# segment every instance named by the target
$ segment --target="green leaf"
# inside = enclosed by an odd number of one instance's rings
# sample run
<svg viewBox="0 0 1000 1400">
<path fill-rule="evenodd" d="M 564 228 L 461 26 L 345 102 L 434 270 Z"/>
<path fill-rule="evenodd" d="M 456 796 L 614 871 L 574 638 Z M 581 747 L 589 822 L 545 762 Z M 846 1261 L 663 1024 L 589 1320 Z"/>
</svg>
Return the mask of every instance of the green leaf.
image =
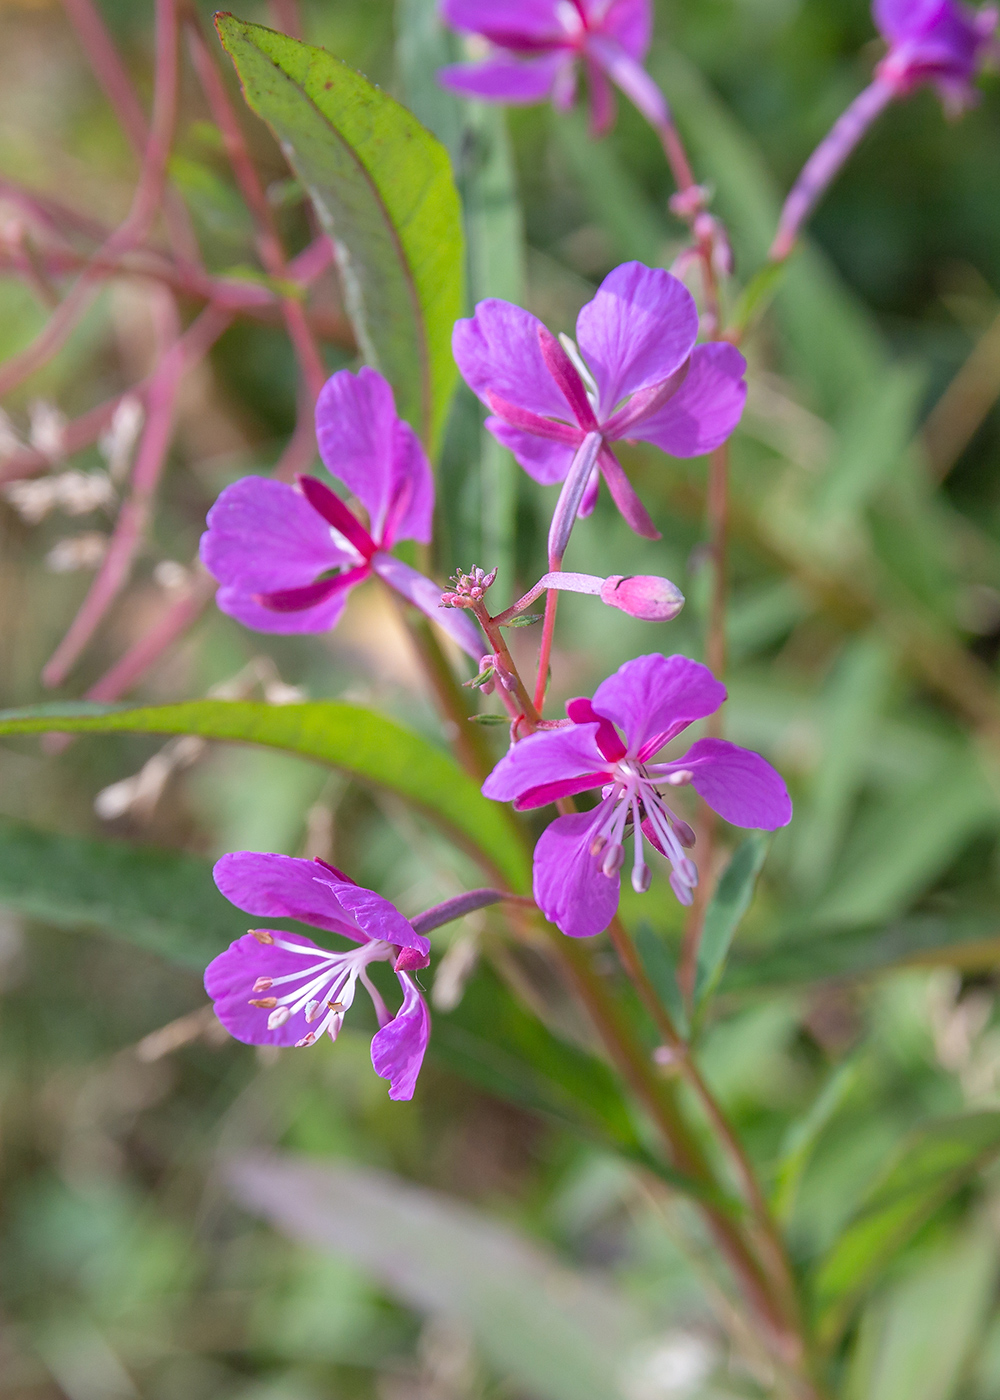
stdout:
<svg viewBox="0 0 1000 1400">
<path fill-rule="evenodd" d="M 865 924 L 851 929 L 807 928 L 790 933 L 778 946 L 748 958 L 734 959 L 727 969 L 721 990 L 727 994 L 780 986 L 805 985 L 832 979 L 860 978 L 901 965 L 949 965 L 980 970 L 995 967 L 1000 956 L 1000 919 L 995 912 L 955 912 L 917 914 L 882 925 Z"/>
<path fill-rule="evenodd" d="M 321 223 L 335 242 L 348 311 L 366 361 L 385 375 L 394 388 L 400 414 L 410 421 L 429 445 L 437 445 L 457 375 L 450 348 L 453 323 L 462 314 L 463 240 L 459 202 L 446 150 L 407 110 L 359 74 L 324 51 L 224 13 L 215 17 L 219 34 L 236 67 L 248 105 L 272 128 L 297 176 L 307 187 Z"/>
<path fill-rule="evenodd" d="M 485 1359 L 506 1383 L 503 1390 L 547 1400 L 621 1400 L 620 1373 L 634 1351 L 653 1334 L 654 1324 L 631 1298 L 611 1283 L 568 1269 L 550 1250 L 491 1215 L 401 1178 L 344 1161 L 326 1162 L 284 1153 L 251 1153 L 229 1159 L 223 1170 L 237 1199 L 297 1241 L 348 1258 L 367 1272 L 397 1301 L 420 1312 L 454 1318 L 470 1330 Z"/>
<path fill-rule="evenodd" d="M 0 712 L 0 735 L 51 732 L 194 734 L 209 739 L 259 744 L 300 754 L 391 790 L 438 820 L 453 837 L 480 855 L 499 876 L 519 892 L 529 887 L 527 858 L 516 827 L 505 808 L 484 798 L 475 783 L 446 755 L 420 737 L 367 709 L 331 700 L 275 707 L 261 702 L 206 700 L 167 706 L 137 708 L 88 704 L 46 705 L 26 710 Z"/>
<path fill-rule="evenodd" d="M 891 366 L 872 383 L 864 385 L 838 416 L 838 444 L 831 461 L 827 464 L 814 508 L 817 520 L 822 521 L 856 512 L 876 495 L 898 466 L 912 439 L 916 425 L 919 402 L 924 392 L 926 375 L 923 367 L 911 365 Z"/>
<path fill-rule="evenodd" d="M 829 1342 L 840 1334 L 858 1297 L 871 1287 L 895 1256 L 931 1215 L 1000 1153 L 1000 1111 L 983 1111 L 930 1122 L 911 1134 L 883 1175 L 872 1185 L 860 1207 L 816 1269 L 812 1288 L 820 1333 Z"/>
<path fill-rule="evenodd" d="M 773 1196 L 773 1211 L 780 1221 L 787 1222 L 791 1216 L 802 1177 L 818 1140 L 824 1129 L 839 1109 L 858 1080 L 860 1065 L 858 1059 L 851 1059 L 837 1066 L 804 1116 L 791 1124 L 786 1132 L 776 1170 L 776 1181 Z"/>
<path fill-rule="evenodd" d="M 525 614 L 514 618 L 502 625 L 508 628 L 521 628 L 534 625 L 543 619 L 544 614 Z"/>
<path fill-rule="evenodd" d="M 703 1008 L 720 980 L 735 932 L 751 901 L 757 877 L 763 865 L 770 843 L 770 836 L 765 833 L 753 833 L 744 840 L 736 850 L 720 880 L 706 913 L 698 954 L 695 983 L 694 1002 L 696 1008 Z"/>
<path fill-rule="evenodd" d="M 0 820 L 0 906 L 59 928 L 102 932 L 158 954 L 174 964 L 199 969 L 245 930 L 246 918 L 215 889 L 209 863 L 180 853 L 41 831 L 21 823 Z"/>
<path fill-rule="evenodd" d="M 996 1247 L 989 1226 L 982 1220 L 922 1260 L 918 1268 L 892 1287 L 887 1296 L 876 1299 L 862 1317 L 844 1400 L 950 1400 L 958 1391 L 967 1362 L 983 1326 L 992 1301 L 997 1271 Z"/>
</svg>

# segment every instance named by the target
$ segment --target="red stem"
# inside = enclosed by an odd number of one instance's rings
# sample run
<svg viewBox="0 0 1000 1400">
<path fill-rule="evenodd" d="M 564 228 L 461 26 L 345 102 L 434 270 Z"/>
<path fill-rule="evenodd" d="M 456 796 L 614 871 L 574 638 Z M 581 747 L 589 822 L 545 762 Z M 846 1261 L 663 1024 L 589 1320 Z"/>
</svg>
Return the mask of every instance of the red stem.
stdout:
<svg viewBox="0 0 1000 1400">
<path fill-rule="evenodd" d="M 217 587 L 216 581 L 201 571 L 181 597 L 170 602 L 159 619 L 83 697 L 88 700 L 110 702 L 117 700 L 138 684 L 161 657 L 197 620 L 213 597 Z"/>
<path fill-rule="evenodd" d="M 100 569 L 74 621 L 42 673 L 43 684 L 50 687 L 60 685 L 92 637 L 104 615 L 127 580 L 135 554 L 139 547 L 169 448 L 175 400 L 188 358 L 183 340 L 178 338 L 168 347 L 150 381 L 146 399 L 147 419 L 133 469 L 131 493 L 119 514 L 111 544 Z M 195 324 L 201 331 L 202 356 L 230 323 L 230 316 L 210 306 Z"/>
</svg>

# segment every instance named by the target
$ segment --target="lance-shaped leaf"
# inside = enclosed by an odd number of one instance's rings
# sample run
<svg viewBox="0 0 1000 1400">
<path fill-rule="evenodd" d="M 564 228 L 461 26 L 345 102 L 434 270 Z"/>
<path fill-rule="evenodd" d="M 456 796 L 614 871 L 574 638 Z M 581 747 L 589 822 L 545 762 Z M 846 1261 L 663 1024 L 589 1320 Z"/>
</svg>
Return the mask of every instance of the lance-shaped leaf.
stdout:
<svg viewBox="0 0 1000 1400">
<path fill-rule="evenodd" d="M 889 1167 L 871 1187 L 860 1207 L 818 1267 L 813 1286 L 820 1337 L 832 1343 L 850 1317 L 852 1305 L 885 1270 L 897 1253 L 933 1213 L 1000 1153 L 1000 1111 L 982 1111 L 929 1122 L 910 1135 Z"/>
<path fill-rule="evenodd" d="M 0 712 L 0 734 L 24 734 L 50 731 L 110 733 L 195 734 L 204 738 L 259 744 L 308 757 L 390 790 L 432 815 L 449 833 L 485 861 L 498 878 L 520 892 L 528 885 L 527 857 L 507 810 L 484 798 L 476 785 L 449 757 L 421 737 L 364 708 L 331 700 L 276 707 L 260 702 L 205 700 L 165 706 L 134 708 L 83 703 L 46 705 L 24 710 Z"/>
<path fill-rule="evenodd" d="M 722 974 L 735 932 L 752 899 L 756 880 L 767 853 L 770 837 L 765 833 L 752 833 L 737 848 L 720 880 L 706 914 L 697 960 L 694 999 L 696 1007 L 702 1008 L 715 989 Z"/>
<path fill-rule="evenodd" d="M 334 241 L 348 311 L 365 359 L 392 383 L 400 412 L 433 447 L 444 421 L 456 375 L 450 344 L 453 323 L 462 313 L 463 240 L 459 202 L 446 150 L 407 110 L 358 73 L 323 50 L 224 13 L 215 17 L 219 34 L 236 67 L 248 105 L 270 125 L 297 175 L 308 189 L 319 218 Z"/>
</svg>

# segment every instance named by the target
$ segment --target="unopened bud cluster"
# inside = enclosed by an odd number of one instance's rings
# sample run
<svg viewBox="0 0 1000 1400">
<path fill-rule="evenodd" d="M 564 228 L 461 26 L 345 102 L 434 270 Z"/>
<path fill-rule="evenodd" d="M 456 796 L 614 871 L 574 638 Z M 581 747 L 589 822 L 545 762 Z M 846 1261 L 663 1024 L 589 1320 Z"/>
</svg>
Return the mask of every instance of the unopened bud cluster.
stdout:
<svg viewBox="0 0 1000 1400">
<path fill-rule="evenodd" d="M 488 573 L 481 568 L 475 567 L 468 574 L 458 571 L 450 581 L 451 589 L 444 592 L 441 600 L 444 607 L 472 608 L 481 601 L 496 579 L 498 570 L 495 568 Z"/>
</svg>

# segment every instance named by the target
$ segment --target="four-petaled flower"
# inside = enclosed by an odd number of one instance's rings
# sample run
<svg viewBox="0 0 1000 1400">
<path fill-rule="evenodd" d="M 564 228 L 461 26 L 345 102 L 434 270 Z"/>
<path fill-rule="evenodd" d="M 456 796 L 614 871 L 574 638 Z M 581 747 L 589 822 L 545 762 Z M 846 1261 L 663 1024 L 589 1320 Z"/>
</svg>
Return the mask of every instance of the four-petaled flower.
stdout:
<svg viewBox="0 0 1000 1400">
<path fill-rule="evenodd" d="M 483 650 L 482 638 L 468 617 L 441 607 L 441 587 L 389 553 L 399 540 L 430 541 L 434 503 L 433 477 L 424 450 L 410 426 L 397 417 L 391 386 L 376 372 L 365 367 L 357 375 L 341 370 L 326 383 L 317 402 L 316 423 L 320 454 L 326 466 L 358 498 L 368 513 L 367 528 L 325 482 L 314 476 L 299 476 L 296 488 L 265 477 L 246 477 L 225 489 L 209 513 L 201 545 L 201 560 L 221 585 L 216 598 L 222 610 L 254 630 L 275 633 L 315 633 L 336 626 L 350 590 L 374 573 L 431 618 L 477 661 Z"/>
<path fill-rule="evenodd" d="M 670 119 L 664 98 L 642 66 L 651 42 L 652 16 L 650 0 L 441 0 L 441 16 L 454 28 L 483 37 L 494 49 L 482 63 L 450 65 L 438 74 L 444 86 L 466 95 L 511 104 L 530 104 L 550 98 L 561 111 L 574 105 L 578 60 L 583 63 L 588 82 L 592 132 L 600 135 L 612 125 L 615 114 L 612 81 L 629 97 L 653 125 L 661 128 Z"/>
<path fill-rule="evenodd" d="M 644 853 L 644 837 L 671 862 L 671 886 L 682 903 L 690 904 L 698 870 L 685 852 L 695 841 L 690 828 L 668 805 L 660 789 L 690 784 L 723 819 L 737 826 L 773 830 L 791 821 L 791 803 L 782 777 L 759 755 L 721 739 L 699 738 L 680 759 L 654 763 L 657 753 L 692 723 L 712 715 L 726 699 L 726 688 L 702 665 L 683 657 L 652 654 L 629 661 L 599 686 L 592 699 L 574 699 L 567 706 L 570 724 L 537 732 L 514 745 L 483 785 L 485 795 L 526 810 L 599 787 L 602 800 L 589 812 L 558 817 L 540 837 L 534 852 L 534 897 L 545 916 L 570 937 L 588 937 L 605 930 L 617 910 L 627 828 L 631 827 L 634 841 L 633 886 L 639 893 L 649 888 L 650 876 Z"/>
<path fill-rule="evenodd" d="M 995 5 L 976 11 L 954 0 L 874 0 L 873 13 L 876 25 L 889 45 L 889 53 L 879 66 L 877 76 L 894 87 L 896 96 L 905 96 L 924 82 L 935 85 L 948 111 L 959 112 L 976 100 L 972 85 L 979 67 L 988 50 L 998 52 L 995 38 L 1000 12 Z"/>
<path fill-rule="evenodd" d="M 205 986 L 221 1024 L 237 1039 L 247 1044 L 302 1047 L 315 1044 L 325 1034 L 335 1041 L 360 981 L 373 1000 L 380 1028 L 372 1040 L 371 1055 L 376 1074 L 390 1081 L 390 1099 L 411 1099 L 431 1031 L 428 1009 L 408 972 L 427 966 L 431 944 L 388 900 L 354 883 L 326 862 L 240 851 L 221 858 L 213 872 L 219 889 L 235 906 L 256 917 L 292 919 L 350 939 L 358 946 L 340 952 L 322 948 L 301 934 L 258 928 L 235 941 L 207 967 Z M 389 960 L 394 966 L 404 995 L 399 1009 L 393 1016 L 367 972 L 372 963 Z"/>
<path fill-rule="evenodd" d="M 746 396 L 745 359 L 733 345 L 720 342 L 695 346 L 700 322 L 694 299 L 677 277 L 633 261 L 614 269 L 577 317 L 577 342 L 557 338 L 531 313 L 500 299 L 479 302 L 473 318 L 457 322 L 453 338 L 454 356 L 467 383 L 491 412 L 486 426 L 534 479 L 545 485 L 566 480 L 574 515 L 592 511 L 602 475 L 622 515 L 636 532 L 654 539 L 659 535 L 609 445 L 617 439 L 644 439 L 677 458 L 706 454 L 727 439 L 740 420 Z"/>
</svg>

